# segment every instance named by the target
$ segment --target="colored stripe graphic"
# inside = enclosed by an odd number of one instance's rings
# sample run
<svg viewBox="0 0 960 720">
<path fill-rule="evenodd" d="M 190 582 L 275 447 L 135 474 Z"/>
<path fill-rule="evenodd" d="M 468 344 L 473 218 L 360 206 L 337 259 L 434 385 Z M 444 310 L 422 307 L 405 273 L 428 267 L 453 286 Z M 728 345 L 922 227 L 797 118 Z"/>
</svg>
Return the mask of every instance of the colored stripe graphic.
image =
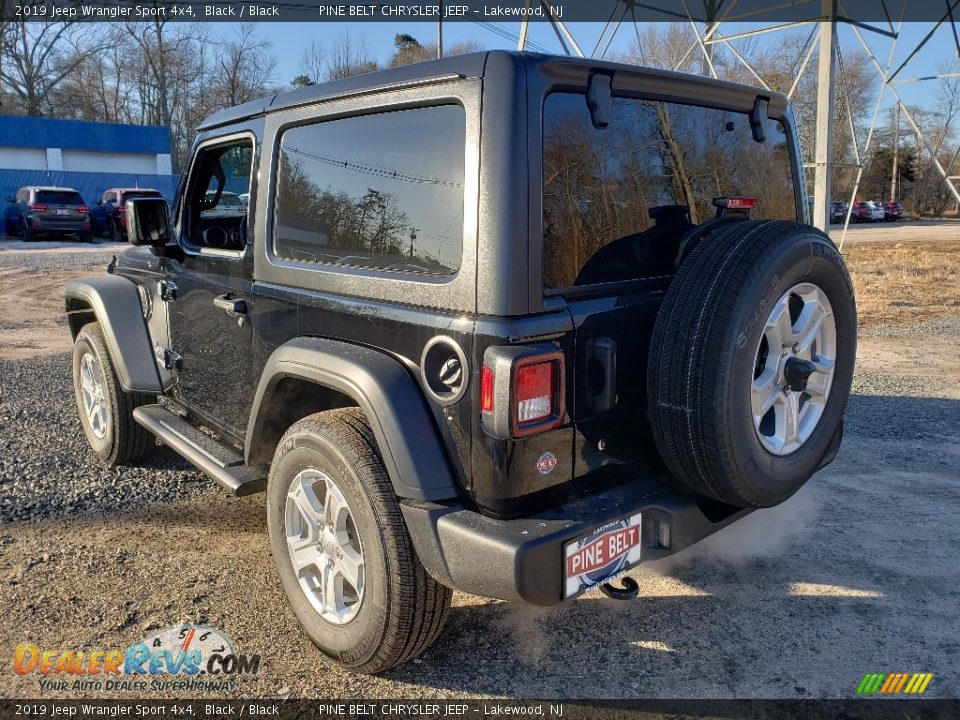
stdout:
<svg viewBox="0 0 960 720">
<path fill-rule="evenodd" d="M 932 673 L 895 673 L 891 674 L 877 673 L 866 673 L 855 691 L 859 694 L 923 694 L 933 677 Z"/>
<path fill-rule="evenodd" d="M 858 693 L 863 694 L 871 694 L 877 692 L 881 683 L 886 676 L 885 674 L 869 673 L 864 676 L 857 690 Z"/>
</svg>

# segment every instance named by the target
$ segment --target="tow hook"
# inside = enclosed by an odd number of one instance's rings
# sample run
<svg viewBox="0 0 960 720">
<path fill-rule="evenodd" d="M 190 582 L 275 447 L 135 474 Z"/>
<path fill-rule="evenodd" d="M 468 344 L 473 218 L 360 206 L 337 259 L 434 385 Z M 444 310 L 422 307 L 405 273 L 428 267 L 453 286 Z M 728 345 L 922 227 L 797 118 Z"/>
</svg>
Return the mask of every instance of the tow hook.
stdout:
<svg viewBox="0 0 960 720">
<path fill-rule="evenodd" d="M 630 600 L 636 598 L 639 593 L 639 584 L 632 578 L 627 576 L 622 579 L 623 587 L 617 587 L 610 583 L 605 583 L 599 587 L 601 592 L 609 598 L 619 600 Z"/>
</svg>

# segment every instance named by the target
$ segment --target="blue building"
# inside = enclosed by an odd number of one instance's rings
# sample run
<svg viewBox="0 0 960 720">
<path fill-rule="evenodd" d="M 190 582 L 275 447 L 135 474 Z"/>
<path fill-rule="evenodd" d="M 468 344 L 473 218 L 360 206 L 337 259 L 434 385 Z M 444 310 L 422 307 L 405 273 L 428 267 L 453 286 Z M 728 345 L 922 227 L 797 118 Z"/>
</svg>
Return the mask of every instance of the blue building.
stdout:
<svg viewBox="0 0 960 720">
<path fill-rule="evenodd" d="M 6 200 L 21 187 L 29 185 L 54 185 L 76 188 L 90 205 L 94 204 L 106 189 L 116 187 L 141 187 L 158 189 L 169 201 L 173 198 L 178 178 L 172 174 L 171 151 L 166 127 L 128 125 L 17 116 L 0 116 L 0 199 Z"/>
</svg>

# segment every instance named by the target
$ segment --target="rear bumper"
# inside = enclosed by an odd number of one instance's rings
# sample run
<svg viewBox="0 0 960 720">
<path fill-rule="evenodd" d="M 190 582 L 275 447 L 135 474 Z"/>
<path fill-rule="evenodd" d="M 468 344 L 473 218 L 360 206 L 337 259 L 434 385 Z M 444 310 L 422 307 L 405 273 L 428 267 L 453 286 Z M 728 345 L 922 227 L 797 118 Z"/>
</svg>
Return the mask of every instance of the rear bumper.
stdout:
<svg viewBox="0 0 960 720">
<path fill-rule="evenodd" d="M 52 232 L 75 233 L 84 231 L 90 229 L 90 221 L 85 219 L 73 220 L 48 220 L 31 217 L 29 227 L 37 232 Z"/>
<path fill-rule="evenodd" d="M 563 602 L 566 578 L 564 547 L 568 542 L 589 535 L 602 526 L 641 514 L 641 562 L 665 557 L 693 544 L 751 512 L 681 493 L 671 487 L 669 477 L 639 479 L 524 518 L 500 521 L 458 506 L 402 501 L 402 510 L 421 562 L 436 580 L 449 587 L 476 595 L 545 606 Z M 669 524 L 669 546 L 660 545 L 661 524 Z"/>
</svg>

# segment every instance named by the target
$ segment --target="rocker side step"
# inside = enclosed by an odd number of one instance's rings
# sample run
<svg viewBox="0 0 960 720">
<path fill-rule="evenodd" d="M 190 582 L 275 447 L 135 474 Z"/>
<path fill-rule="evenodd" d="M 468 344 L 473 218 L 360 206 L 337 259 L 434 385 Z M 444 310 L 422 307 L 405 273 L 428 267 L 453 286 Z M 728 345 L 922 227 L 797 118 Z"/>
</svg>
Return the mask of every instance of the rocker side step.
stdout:
<svg viewBox="0 0 960 720">
<path fill-rule="evenodd" d="M 242 496 L 264 491 L 268 479 L 261 469 L 247 466 L 238 453 L 197 429 L 185 420 L 159 404 L 137 407 L 133 413 L 134 419 L 168 446 L 202 471 L 233 495 Z"/>
</svg>

